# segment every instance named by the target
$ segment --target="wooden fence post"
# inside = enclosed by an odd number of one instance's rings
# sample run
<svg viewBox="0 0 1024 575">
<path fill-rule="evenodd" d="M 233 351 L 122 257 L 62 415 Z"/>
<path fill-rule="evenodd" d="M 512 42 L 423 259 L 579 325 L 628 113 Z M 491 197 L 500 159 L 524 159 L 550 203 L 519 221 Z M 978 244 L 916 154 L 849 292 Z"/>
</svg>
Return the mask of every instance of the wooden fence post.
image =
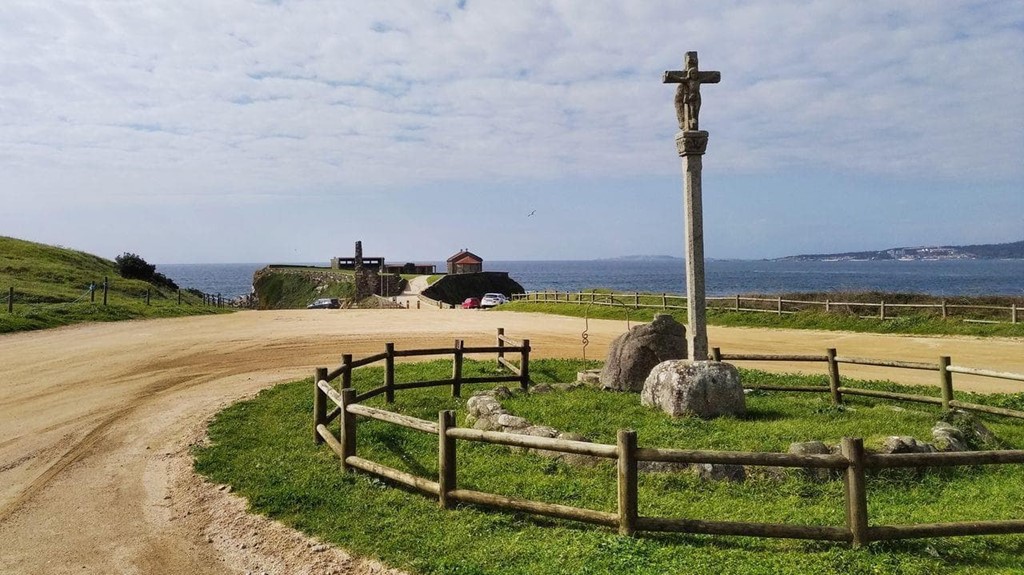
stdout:
<svg viewBox="0 0 1024 575">
<path fill-rule="evenodd" d="M 883 299 L 880 303 L 879 308 L 879 319 L 881 320 L 885 320 L 886 318 L 886 311 L 885 302 Z"/>
<path fill-rule="evenodd" d="M 1015 302 L 1011 304 L 1011 323 L 1015 324 L 1018 323 L 1018 309 Z"/>
<path fill-rule="evenodd" d="M 944 298 L 941 302 L 941 307 L 942 319 L 946 319 L 947 317 L 947 303 L 945 299 Z"/>
<path fill-rule="evenodd" d="M 146 298 L 146 305 L 148 306 L 150 305 L 151 293 L 151 289 L 147 287 Z"/>
<path fill-rule="evenodd" d="M 740 295 L 736 293 L 735 300 L 735 311 L 739 311 L 740 309 Z"/>
<path fill-rule="evenodd" d="M 342 373 L 341 389 L 348 389 L 352 387 L 352 372 L 351 365 L 353 356 L 350 354 L 343 354 L 342 359 L 342 363 L 345 368 Z"/>
<path fill-rule="evenodd" d="M 439 411 L 439 506 L 444 509 L 452 508 L 452 503 L 448 497 L 448 493 L 456 488 L 457 473 L 456 442 L 455 438 L 448 437 L 447 432 L 449 428 L 455 427 L 455 412 L 451 410 Z"/>
<path fill-rule="evenodd" d="M 639 294 L 638 292 L 634 292 L 634 309 L 639 309 Z"/>
<path fill-rule="evenodd" d="M 181 291 L 179 288 L 177 291 L 177 304 L 180 305 L 181 305 Z"/>
<path fill-rule="evenodd" d="M 322 380 L 326 380 L 328 372 L 326 368 L 316 368 L 313 380 L 314 395 L 313 410 L 313 431 L 315 444 L 320 444 L 325 441 L 318 432 L 318 426 L 326 423 L 327 403 L 327 397 L 323 390 L 320 389 L 318 383 Z"/>
<path fill-rule="evenodd" d="M 721 355 L 721 351 L 720 347 L 712 347 L 711 354 L 713 361 L 722 362 Z"/>
<path fill-rule="evenodd" d="M 842 395 L 838 388 L 841 386 L 839 371 L 839 365 L 836 359 L 837 350 L 834 348 L 828 348 L 826 351 L 829 375 L 829 383 L 833 404 L 838 406 L 842 404 Z"/>
<path fill-rule="evenodd" d="M 498 347 L 497 358 L 497 364 L 499 368 L 503 367 L 502 359 L 504 358 L 504 328 L 499 327 L 497 330 L 497 337 L 496 346 Z"/>
<path fill-rule="evenodd" d="M 9 288 L 9 292 L 7 305 L 8 309 L 8 313 L 13 313 L 14 291 L 13 285 Z"/>
<path fill-rule="evenodd" d="M 667 295 L 667 294 L 663 292 L 662 297 L 662 308 L 663 310 L 668 308 Z"/>
<path fill-rule="evenodd" d="M 618 519 L 619 523 L 618 534 L 625 536 L 631 536 L 635 534 L 638 512 L 637 461 L 635 455 L 637 444 L 637 438 L 636 431 L 620 429 L 617 435 L 617 450 L 618 454 L 617 465 Z"/>
<path fill-rule="evenodd" d="M 341 390 L 341 395 L 342 403 L 340 411 L 340 443 L 342 447 L 341 464 L 342 471 L 350 471 L 351 467 L 347 464 L 346 460 L 348 456 L 354 456 L 356 453 L 356 434 L 357 416 L 347 411 L 348 406 L 355 403 L 356 391 L 350 388 Z"/>
<path fill-rule="evenodd" d="M 825 312 L 828 313 L 830 312 L 830 299 L 826 298 L 825 303 Z"/>
<path fill-rule="evenodd" d="M 109 281 L 107 276 L 104 277 L 103 294 L 103 305 L 106 306 L 108 305 L 108 301 Z"/>
<path fill-rule="evenodd" d="M 451 392 L 453 397 L 461 397 L 461 384 L 463 364 L 464 354 L 464 340 L 460 339 L 456 339 L 454 345 L 455 346 L 453 359 L 452 388 Z"/>
<path fill-rule="evenodd" d="M 528 391 L 530 379 L 529 372 L 530 339 L 524 339 L 522 343 L 520 374 L 520 383 L 522 391 Z"/>
<path fill-rule="evenodd" d="M 948 371 L 951 360 L 951 356 L 941 356 L 939 359 L 939 367 L 942 395 L 942 409 L 948 411 L 950 408 L 949 402 L 953 400 L 953 380 L 952 372 Z"/>
<path fill-rule="evenodd" d="M 782 314 L 782 299 L 780 295 L 777 299 L 777 313 L 780 317 Z"/>
<path fill-rule="evenodd" d="M 394 343 L 389 342 L 385 344 L 385 350 L 386 354 L 385 361 L 385 386 L 386 402 L 390 404 L 394 402 L 394 381 L 395 377 L 394 370 Z"/>
<path fill-rule="evenodd" d="M 851 535 L 851 544 L 853 548 L 860 548 L 868 543 L 868 519 L 864 464 L 864 451 L 862 439 L 843 437 L 841 447 L 841 454 L 848 459 L 848 466 L 844 475 L 844 485 L 847 525 Z"/>
</svg>

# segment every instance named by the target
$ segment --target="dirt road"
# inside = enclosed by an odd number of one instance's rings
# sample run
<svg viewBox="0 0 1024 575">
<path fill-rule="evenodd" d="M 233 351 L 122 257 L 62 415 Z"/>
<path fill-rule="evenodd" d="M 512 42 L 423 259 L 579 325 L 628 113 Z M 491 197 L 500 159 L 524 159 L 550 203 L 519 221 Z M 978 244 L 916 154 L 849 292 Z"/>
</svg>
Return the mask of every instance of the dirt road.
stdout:
<svg viewBox="0 0 1024 575">
<path fill-rule="evenodd" d="M 191 475 L 189 447 L 201 439 L 205 421 L 225 405 L 278 382 L 309 376 L 317 366 L 336 367 L 343 352 L 359 356 L 382 351 L 384 341 L 395 341 L 397 348 L 443 345 L 460 336 L 471 345 L 492 343 L 497 326 L 513 337 L 531 339 L 535 357 L 580 357 L 583 320 L 546 315 L 426 309 L 420 310 L 341 310 L 246 312 L 222 316 L 87 325 L 0 337 L 0 573 L 161 573 L 169 575 L 203 573 L 379 573 L 383 566 L 320 546 L 272 522 L 246 515 L 239 499 Z M 710 341 L 727 353 L 822 353 L 826 347 L 838 347 L 840 355 L 924 361 L 951 354 L 956 364 L 1021 373 L 1024 369 L 1024 342 L 1017 340 L 900 337 L 842 333 L 711 328 Z M 625 329 L 623 322 L 591 320 L 587 357 L 603 358 L 608 342 Z M 844 376 L 894 378 L 910 383 L 936 383 L 936 373 L 843 367 Z M 1022 391 L 1024 384 L 957 376 L 956 388 L 989 391 Z M 807 370 L 823 374 L 823 366 L 769 364 L 763 367 L 784 371 Z"/>
</svg>

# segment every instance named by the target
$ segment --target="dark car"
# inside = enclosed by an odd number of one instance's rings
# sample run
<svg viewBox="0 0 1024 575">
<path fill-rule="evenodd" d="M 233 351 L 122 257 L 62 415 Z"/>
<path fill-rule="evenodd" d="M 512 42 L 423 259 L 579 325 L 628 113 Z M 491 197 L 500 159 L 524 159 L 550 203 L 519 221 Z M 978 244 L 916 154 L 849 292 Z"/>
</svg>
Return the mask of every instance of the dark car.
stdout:
<svg viewBox="0 0 1024 575">
<path fill-rule="evenodd" d="M 464 309 L 475 309 L 480 307 L 481 298 L 473 297 L 469 297 L 464 300 L 460 306 Z"/>
<path fill-rule="evenodd" d="M 308 309 L 340 309 L 340 301 L 336 298 L 320 298 L 305 307 Z"/>
</svg>

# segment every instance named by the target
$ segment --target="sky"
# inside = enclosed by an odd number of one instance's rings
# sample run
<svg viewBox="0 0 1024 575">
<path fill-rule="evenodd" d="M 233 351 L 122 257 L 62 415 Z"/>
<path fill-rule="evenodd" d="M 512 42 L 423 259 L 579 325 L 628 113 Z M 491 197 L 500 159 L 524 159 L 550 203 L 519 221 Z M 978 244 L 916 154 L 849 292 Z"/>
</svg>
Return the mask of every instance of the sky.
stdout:
<svg viewBox="0 0 1024 575">
<path fill-rule="evenodd" d="M 706 257 L 751 259 L 920 245 L 996 243 L 1024 240 L 1024 0 L 523 1 L 158 0 L 4 0 L 0 5 L 0 234 L 69 247 L 108 257 L 131 251 L 154 263 L 313 262 L 352 254 L 354 241 L 362 240 L 365 253 L 395 261 L 441 261 L 465 247 L 486 260 L 587 259 L 641 254 L 682 256 L 684 249 L 681 163 L 675 148 L 674 85 L 661 84 L 662 72 L 680 69 L 685 51 L 698 51 L 701 69 L 721 71 L 722 83 L 703 86 L 700 127 L 711 134 L 703 165 L 704 240 Z"/>
</svg>

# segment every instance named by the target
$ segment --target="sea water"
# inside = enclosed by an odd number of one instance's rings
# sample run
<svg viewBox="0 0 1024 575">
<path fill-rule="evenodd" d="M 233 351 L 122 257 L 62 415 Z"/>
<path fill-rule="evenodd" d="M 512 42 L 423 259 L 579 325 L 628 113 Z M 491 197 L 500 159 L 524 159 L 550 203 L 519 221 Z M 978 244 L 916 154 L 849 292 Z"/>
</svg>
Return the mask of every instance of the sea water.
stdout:
<svg viewBox="0 0 1024 575">
<path fill-rule="evenodd" d="M 871 291 L 918 293 L 942 296 L 969 295 L 995 295 L 1024 296 L 1024 260 L 862 261 L 834 261 L 709 260 L 706 264 L 706 292 L 712 296 L 806 292 Z M 485 261 L 485 271 L 505 271 L 527 290 L 583 291 L 595 288 L 605 288 L 624 292 L 685 293 L 685 262 L 679 258 L 650 260 L 498 261 Z M 156 268 L 184 288 L 195 288 L 207 293 L 233 297 L 251 293 L 253 273 L 267 264 L 260 263 L 245 264 L 161 264 Z M 437 262 L 437 270 L 445 269 L 445 262 Z"/>
</svg>

